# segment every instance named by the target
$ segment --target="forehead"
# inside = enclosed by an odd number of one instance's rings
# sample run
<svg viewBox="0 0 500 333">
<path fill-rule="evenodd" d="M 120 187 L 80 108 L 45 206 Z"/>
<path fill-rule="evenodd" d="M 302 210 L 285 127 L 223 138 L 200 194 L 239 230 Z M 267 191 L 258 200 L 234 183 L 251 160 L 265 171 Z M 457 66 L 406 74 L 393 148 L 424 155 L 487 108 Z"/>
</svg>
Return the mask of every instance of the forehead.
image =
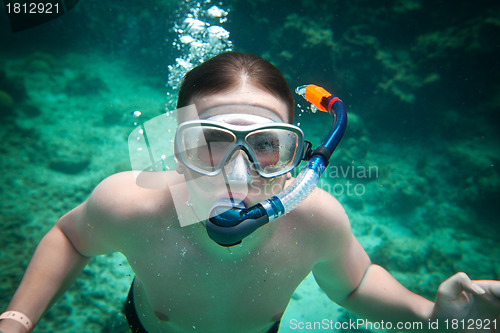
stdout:
<svg viewBox="0 0 500 333">
<path fill-rule="evenodd" d="M 291 118 L 290 113 L 285 102 L 271 94 L 258 88 L 252 86 L 248 84 L 244 84 L 241 86 L 232 90 L 209 95 L 197 96 L 191 99 L 191 103 L 195 105 L 199 118 L 204 118 L 220 114 L 236 113 L 241 114 L 246 113 L 266 117 L 275 121 L 284 122 L 289 122 Z M 180 121 L 192 120 L 181 116 Z"/>
<path fill-rule="evenodd" d="M 245 122 L 246 119 L 250 123 L 259 122 L 257 118 L 266 118 L 276 122 L 284 122 L 278 114 L 271 110 L 259 106 L 238 104 L 234 105 L 228 104 L 224 105 L 220 105 L 204 110 L 198 115 L 200 119 L 215 118 L 225 122 L 231 122 L 235 120 L 239 122 Z"/>
</svg>

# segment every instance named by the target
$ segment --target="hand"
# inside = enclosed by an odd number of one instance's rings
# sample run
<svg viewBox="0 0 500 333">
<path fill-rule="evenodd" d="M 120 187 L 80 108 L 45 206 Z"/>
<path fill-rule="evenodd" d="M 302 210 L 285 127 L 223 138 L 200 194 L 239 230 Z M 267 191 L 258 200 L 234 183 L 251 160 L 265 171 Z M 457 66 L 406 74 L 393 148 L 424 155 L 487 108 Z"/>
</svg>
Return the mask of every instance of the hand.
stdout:
<svg viewBox="0 0 500 333">
<path fill-rule="evenodd" d="M 473 281 L 464 273 L 457 273 L 440 284 L 438 289 L 431 320 L 439 320 L 439 326 L 442 331 L 447 330 L 457 332 L 500 332 L 500 281 L 484 280 Z M 452 322 L 456 324 L 452 327 Z"/>
</svg>

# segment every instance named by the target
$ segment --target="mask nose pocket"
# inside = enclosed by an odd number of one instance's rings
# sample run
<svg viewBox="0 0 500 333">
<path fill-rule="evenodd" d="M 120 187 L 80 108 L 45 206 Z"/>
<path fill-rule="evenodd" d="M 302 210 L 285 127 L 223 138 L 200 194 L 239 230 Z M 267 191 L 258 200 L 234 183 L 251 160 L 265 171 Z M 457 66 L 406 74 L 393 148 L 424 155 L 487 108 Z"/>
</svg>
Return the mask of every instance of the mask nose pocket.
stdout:
<svg viewBox="0 0 500 333">
<path fill-rule="evenodd" d="M 236 154 L 224 168 L 224 172 L 226 173 L 228 182 L 244 184 L 250 184 L 252 180 L 251 169 L 251 163 L 242 150 L 239 150 L 233 153 Z"/>
</svg>

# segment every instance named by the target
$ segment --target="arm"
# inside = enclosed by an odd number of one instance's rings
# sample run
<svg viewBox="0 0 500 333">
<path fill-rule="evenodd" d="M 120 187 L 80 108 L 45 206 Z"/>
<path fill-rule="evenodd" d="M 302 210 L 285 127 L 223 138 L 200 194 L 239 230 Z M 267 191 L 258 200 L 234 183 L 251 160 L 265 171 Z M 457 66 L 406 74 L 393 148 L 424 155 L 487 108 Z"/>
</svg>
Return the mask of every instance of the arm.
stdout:
<svg viewBox="0 0 500 333">
<path fill-rule="evenodd" d="M 63 232 L 56 225 L 43 237 L 36 250 L 23 277 L 22 281 L 8 306 L 7 311 L 18 311 L 24 314 L 30 318 L 33 324 L 36 324 L 46 310 L 55 302 L 57 298 L 63 294 L 81 272 L 89 260 L 89 258 L 83 256 L 77 252 Z M 14 332 L 26 332 L 26 329 L 18 322 L 11 320 L 0 320 L 0 328 L 7 333 Z"/>
<path fill-rule="evenodd" d="M 498 329 L 500 324 L 500 281 L 471 281 L 465 273 L 457 273 L 439 286 L 435 303 L 409 291 L 380 266 L 371 264 L 367 254 L 352 234 L 348 220 L 343 211 L 338 210 L 329 212 L 321 217 L 324 221 L 331 220 L 333 215 L 337 221 L 331 221 L 323 228 L 326 239 L 321 242 L 326 250 L 323 258 L 314 266 L 313 271 L 316 280 L 328 297 L 348 310 L 364 318 L 379 322 L 392 322 L 395 328 L 397 322 L 409 323 L 422 322 L 423 328 L 427 327 L 427 320 L 435 321 L 439 319 L 441 330 L 445 319 L 455 318 L 460 319 L 465 319 L 467 324 L 474 323 L 473 331 L 486 325 Z M 327 207 L 335 206 L 331 202 Z"/>
<path fill-rule="evenodd" d="M 352 242 L 356 243 L 351 245 L 352 252 L 343 260 L 326 261 L 317 264 L 313 271 L 315 278 L 320 286 L 331 299 L 341 306 L 363 318 L 380 322 L 381 320 L 395 322 L 420 322 L 429 318 L 434 304 L 423 297 L 413 293 L 404 287 L 383 268 L 377 265 L 371 264 L 365 252 L 352 235 Z M 345 281 L 343 284 L 338 281 Z"/>
<path fill-rule="evenodd" d="M 46 310 L 69 288 L 88 262 L 91 256 L 115 252 L 115 237 L 109 236 L 117 234 L 112 223 L 113 217 L 113 206 L 109 204 L 110 198 L 114 198 L 113 191 L 123 180 L 118 177 L 111 177 L 101 183 L 92 194 L 89 199 L 59 219 L 55 226 L 46 234 L 39 244 L 29 264 L 21 283 L 8 306 L 6 311 L 17 311 L 26 315 L 34 325 L 38 322 Z M 0 321 L 0 329 L 8 333 L 20 332 L 25 333 L 26 329 L 19 323 L 13 320 L 5 319 Z"/>
<path fill-rule="evenodd" d="M 411 292 L 394 279 L 385 269 L 376 265 L 371 265 L 359 285 L 343 304 L 347 309 L 364 317 L 378 321 L 392 322 L 392 327 L 396 327 L 396 322 L 409 323 L 421 322 L 422 328 L 427 329 L 431 322 L 436 325 L 431 328 L 435 331 L 456 332 L 490 332 L 490 328 L 494 331 L 499 328 L 500 310 L 500 281 L 485 280 L 481 281 L 473 281 L 463 272 L 457 273 L 442 283 L 438 289 L 435 304 L 422 297 Z"/>
<path fill-rule="evenodd" d="M 314 276 L 319 285 L 327 295 L 331 299 L 348 310 L 364 318 L 376 321 L 421 321 L 428 318 L 432 310 L 433 303 L 409 291 L 398 282 L 382 267 L 372 264 L 367 254 L 352 233 L 348 218 L 341 207 L 326 213 L 320 217 L 325 221 L 330 221 L 324 223 L 324 238 L 322 244 L 329 244 L 324 247 L 325 251 L 321 260 L 317 262 L 313 269 Z M 323 207 L 332 207 L 341 205 L 332 201 L 327 203 Z"/>
<path fill-rule="evenodd" d="M 421 322 L 429 318 L 433 307 L 433 303 L 426 299 L 418 295 L 411 292 L 402 285 L 383 268 L 377 265 L 371 264 L 367 269 L 360 283 L 343 302 L 342 306 L 351 311 L 365 318 L 378 321 L 405 322 Z"/>
</svg>

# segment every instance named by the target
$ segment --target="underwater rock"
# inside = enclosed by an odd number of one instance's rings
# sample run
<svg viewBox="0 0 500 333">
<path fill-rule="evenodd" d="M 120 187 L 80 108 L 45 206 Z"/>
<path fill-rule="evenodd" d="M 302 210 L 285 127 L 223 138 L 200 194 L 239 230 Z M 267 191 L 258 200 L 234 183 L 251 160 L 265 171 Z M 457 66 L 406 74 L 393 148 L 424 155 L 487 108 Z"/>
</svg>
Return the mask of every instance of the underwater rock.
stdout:
<svg viewBox="0 0 500 333">
<path fill-rule="evenodd" d="M 110 90 L 106 84 L 101 78 L 89 75 L 89 74 L 81 72 L 75 77 L 67 82 L 66 81 L 65 90 L 69 95 L 78 95 L 82 96 L 89 95 L 94 95 Z"/>
<path fill-rule="evenodd" d="M 58 61 L 51 55 L 46 53 L 40 52 L 36 52 L 25 58 L 23 65 L 24 69 L 30 72 L 36 72 L 49 73 L 53 71 L 57 65 Z"/>
<path fill-rule="evenodd" d="M 30 62 L 27 68 L 30 72 L 35 72 L 50 73 L 51 71 L 51 67 L 45 62 L 41 60 L 35 60 L 31 62 Z"/>
<path fill-rule="evenodd" d="M 41 113 L 41 111 L 39 107 L 29 103 L 27 104 L 23 104 L 21 107 L 23 114 L 29 117 L 35 117 L 40 115 Z"/>
<path fill-rule="evenodd" d="M 50 155 L 49 154 L 47 165 L 50 169 L 67 174 L 77 174 L 88 168 L 91 162 L 91 155 L 89 151 L 84 150 L 77 142 L 66 141 L 62 144 L 58 142 L 49 145 L 55 149 L 49 149 Z"/>
<path fill-rule="evenodd" d="M 345 140 L 342 144 L 341 149 L 341 153 L 337 154 L 339 159 L 337 163 L 343 166 L 350 165 L 355 163 L 360 165 L 366 159 L 369 149 L 369 139 L 365 136 L 358 139 L 350 137 Z"/>
<path fill-rule="evenodd" d="M 0 116 L 2 116 L 6 114 L 6 113 L 10 113 L 14 107 L 15 104 L 13 98 L 6 92 L 2 90 L 0 90 Z"/>
<path fill-rule="evenodd" d="M 371 195 L 365 197 L 366 202 L 375 205 L 376 209 L 385 214 L 403 217 L 404 216 L 411 216 L 417 209 L 421 208 L 426 204 L 430 189 L 428 185 L 428 179 L 418 175 L 414 168 L 403 161 L 391 161 L 387 160 L 384 164 L 383 168 L 379 170 L 377 175 L 379 184 L 376 191 L 373 191 Z M 401 218 L 400 222 L 403 225 L 410 223 L 411 219 Z"/>
<path fill-rule="evenodd" d="M 405 237 L 391 238 L 383 236 L 383 239 L 380 245 L 376 247 L 370 255 L 372 262 L 381 266 L 391 271 L 396 271 L 408 273 L 417 273 L 428 261 L 425 254 L 427 253 L 426 244 L 422 244 L 420 240 L 416 240 L 409 237 Z"/>
<path fill-rule="evenodd" d="M 8 75 L 5 69 L 5 64 L 0 62 L 0 91 L 4 93 L 2 97 L 3 102 L 3 106 L 10 103 L 6 103 L 6 98 L 7 98 L 5 94 L 9 95 L 13 102 L 13 103 L 25 100 L 27 97 L 26 89 L 25 87 L 23 78 L 20 76 L 12 77 Z"/>
<path fill-rule="evenodd" d="M 365 208 L 364 202 L 360 196 L 352 195 L 347 195 L 343 197 L 342 203 L 346 205 L 351 209 L 355 211 L 363 211 Z M 357 184 L 352 187 L 354 188 Z"/>
<path fill-rule="evenodd" d="M 19 76 L 11 77 L 7 76 L 5 70 L 0 63 L 0 118 L 7 116 L 14 115 L 14 112 L 19 110 L 23 111 L 26 116 L 36 116 L 41 113 L 39 109 L 31 104 L 29 104 L 29 100 L 23 78 Z"/>
<path fill-rule="evenodd" d="M 106 126 L 115 126 L 120 123 L 123 122 L 123 114 L 119 113 L 116 109 L 112 108 L 105 108 L 105 109 L 101 111 L 102 115 L 102 124 Z"/>
<path fill-rule="evenodd" d="M 446 177 L 450 183 L 456 184 L 457 189 L 450 198 L 460 205 L 473 207 L 479 221 L 479 226 L 496 226 L 498 222 L 498 216 L 497 209 L 500 198 L 500 172 L 497 166 L 500 161 L 498 157 L 498 147 L 492 144 L 489 144 L 486 138 L 482 137 L 464 142 L 458 143 L 448 148 L 447 154 L 449 166 L 449 170 Z"/>
<path fill-rule="evenodd" d="M 23 78 L 18 76 L 19 77 L 5 77 L 4 80 L 0 81 L 0 89 L 5 91 L 9 93 L 13 99 L 17 102 L 26 100 L 28 97 Z"/>
<path fill-rule="evenodd" d="M 407 180 L 400 180 L 391 184 L 387 184 L 384 188 L 391 188 L 393 191 L 384 202 L 384 208 L 394 214 L 412 214 L 417 208 L 421 207 L 426 203 L 426 199 L 425 195 L 426 191 L 426 182 L 422 178 L 415 178 Z M 401 223 L 403 224 L 407 221 L 402 218 Z"/>
<path fill-rule="evenodd" d="M 48 163 L 48 167 L 53 170 L 68 174 L 77 174 L 83 171 L 89 166 L 90 162 L 90 158 L 88 156 L 85 158 L 76 160 L 72 160 L 61 158 L 57 158 L 51 159 Z"/>
</svg>

